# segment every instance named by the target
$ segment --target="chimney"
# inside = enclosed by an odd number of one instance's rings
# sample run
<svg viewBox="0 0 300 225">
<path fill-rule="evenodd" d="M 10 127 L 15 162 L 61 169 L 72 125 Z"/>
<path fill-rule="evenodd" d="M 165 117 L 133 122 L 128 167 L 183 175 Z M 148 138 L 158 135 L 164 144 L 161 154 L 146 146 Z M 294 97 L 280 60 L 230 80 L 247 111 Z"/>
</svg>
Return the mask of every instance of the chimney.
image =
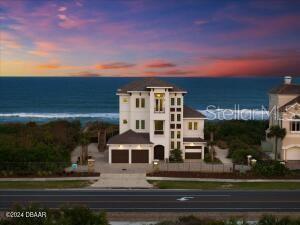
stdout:
<svg viewBox="0 0 300 225">
<path fill-rule="evenodd" d="M 284 79 L 284 84 L 291 84 L 292 80 L 292 77 L 290 76 L 285 76 Z"/>
</svg>

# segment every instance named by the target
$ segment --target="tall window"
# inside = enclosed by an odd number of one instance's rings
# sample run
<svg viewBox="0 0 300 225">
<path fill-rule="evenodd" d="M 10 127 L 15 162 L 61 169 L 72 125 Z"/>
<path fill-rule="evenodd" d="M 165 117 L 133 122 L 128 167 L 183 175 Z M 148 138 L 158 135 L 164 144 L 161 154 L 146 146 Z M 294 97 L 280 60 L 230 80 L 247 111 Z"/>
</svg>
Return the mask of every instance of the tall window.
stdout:
<svg viewBox="0 0 300 225">
<path fill-rule="evenodd" d="M 174 106 L 175 104 L 175 98 L 171 98 L 171 106 Z"/>
<path fill-rule="evenodd" d="M 181 137 L 181 132 L 179 131 L 177 131 L 177 138 L 180 139 Z"/>
<path fill-rule="evenodd" d="M 171 141 L 171 149 L 174 149 L 175 147 L 174 141 Z"/>
<path fill-rule="evenodd" d="M 194 122 L 194 130 L 197 130 L 198 128 L 198 123 L 196 122 Z"/>
<path fill-rule="evenodd" d="M 174 121 L 175 119 L 175 114 L 171 114 L 171 121 Z"/>
<path fill-rule="evenodd" d="M 164 134 L 164 121 L 162 120 L 156 120 L 154 121 L 154 125 L 155 131 L 154 129 L 154 134 Z"/>
<path fill-rule="evenodd" d="M 293 132 L 300 132 L 300 116 L 295 116 L 291 122 L 290 123 L 290 131 Z"/>
<path fill-rule="evenodd" d="M 155 112 L 164 112 L 164 94 L 162 93 L 155 93 Z"/>
<path fill-rule="evenodd" d="M 136 129 L 139 129 L 139 120 L 136 120 Z"/>
<path fill-rule="evenodd" d="M 190 122 L 188 124 L 188 129 L 191 130 L 193 129 L 193 124 L 194 123 Z"/>
<path fill-rule="evenodd" d="M 181 114 L 177 114 L 177 121 L 181 121 Z"/>
<path fill-rule="evenodd" d="M 145 108 L 145 98 L 141 98 L 141 108 Z"/>
<path fill-rule="evenodd" d="M 180 106 L 181 104 L 181 98 L 177 98 L 177 105 Z"/>
<path fill-rule="evenodd" d="M 175 136 L 175 132 L 173 131 L 171 131 L 171 138 L 173 139 Z"/>
<path fill-rule="evenodd" d="M 136 98 L 136 108 L 139 108 L 140 106 L 140 105 L 139 102 L 140 104 L 139 98 Z"/>
<path fill-rule="evenodd" d="M 177 149 L 180 149 L 181 148 L 180 143 L 180 141 L 178 141 L 177 144 Z"/>
<path fill-rule="evenodd" d="M 145 120 L 141 120 L 141 129 L 145 129 Z"/>
</svg>

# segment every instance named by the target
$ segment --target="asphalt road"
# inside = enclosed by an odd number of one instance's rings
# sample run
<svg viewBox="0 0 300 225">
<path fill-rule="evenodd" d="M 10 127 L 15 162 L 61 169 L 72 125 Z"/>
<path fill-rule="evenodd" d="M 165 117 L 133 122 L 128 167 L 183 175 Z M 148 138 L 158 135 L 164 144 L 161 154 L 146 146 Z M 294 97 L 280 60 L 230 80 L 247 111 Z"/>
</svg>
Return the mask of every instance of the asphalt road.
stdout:
<svg viewBox="0 0 300 225">
<path fill-rule="evenodd" d="M 0 210 L 4 211 L 8 210 L 16 203 L 23 205 L 31 203 L 36 203 L 42 206 L 53 208 L 57 208 L 63 205 L 84 205 L 96 210 L 102 210 L 114 212 L 194 212 L 272 212 L 300 212 L 300 191 L 198 191 L 172 190 L 22 190 L 18 191 L 14 190 L 0 190 Z"/>
</svg>

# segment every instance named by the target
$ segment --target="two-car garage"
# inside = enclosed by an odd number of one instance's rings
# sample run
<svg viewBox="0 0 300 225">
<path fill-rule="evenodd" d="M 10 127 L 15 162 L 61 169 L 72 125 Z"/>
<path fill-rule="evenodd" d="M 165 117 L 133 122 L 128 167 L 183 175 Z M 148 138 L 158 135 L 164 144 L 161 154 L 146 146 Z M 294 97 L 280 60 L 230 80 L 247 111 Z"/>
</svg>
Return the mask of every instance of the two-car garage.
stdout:
<svg viewBox="0 0 300 225">
<path fill-rule="evenodd" d="M 300 147 L 292 147 L 285 150 L 286 151 L 285 154 L 286 154 L 285 159 L 288 161 L 299 161 L 300 159 Z"/>
<path fill-rule="evenodd" d="M 130 163 L 130 157 L 131 159 L 131 163 L 149 163 L 149 150 L 145 149 L 130 149 L 132 150 L 126 149 L 121 149 L 123 150 L 116 149 L 112 149 L 111 152 L 111 163 Z"/>
</svg>

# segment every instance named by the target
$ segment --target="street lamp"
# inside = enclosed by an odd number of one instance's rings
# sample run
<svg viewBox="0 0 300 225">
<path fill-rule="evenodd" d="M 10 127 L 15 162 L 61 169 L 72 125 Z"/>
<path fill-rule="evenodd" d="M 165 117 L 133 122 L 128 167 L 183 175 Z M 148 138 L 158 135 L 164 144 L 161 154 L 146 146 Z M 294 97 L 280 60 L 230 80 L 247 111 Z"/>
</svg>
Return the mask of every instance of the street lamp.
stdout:
<svg viewBox="0 0 300 225">
<path fill-rule="evenodd" d="M 251 161 L 251 165 L 254 166 L 256 164 L 257 160 L 256 159 L 252 159 Z"/>
</svg>

